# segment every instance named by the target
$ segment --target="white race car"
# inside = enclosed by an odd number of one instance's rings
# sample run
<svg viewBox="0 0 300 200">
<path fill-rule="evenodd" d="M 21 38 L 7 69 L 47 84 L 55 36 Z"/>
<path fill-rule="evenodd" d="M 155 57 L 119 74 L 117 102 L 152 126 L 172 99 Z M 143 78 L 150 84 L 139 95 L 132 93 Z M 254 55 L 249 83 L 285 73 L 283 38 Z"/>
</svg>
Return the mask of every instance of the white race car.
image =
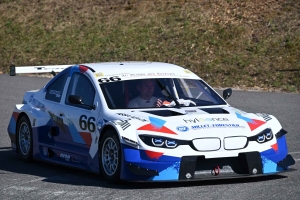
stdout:
<svg viewBox="0 0 300 200">
<path fill-rule="evenodd" d="M 294 159 L 289 155 L 285 136 L 286 132 L 274 116 L 261 113 L 248 113 L 232 107 L 225 101 L 232 93 L 231 89 L 224 90 L 223 98 L 204 81 L 192 72 L 187 69 L 172 64 L 153 62 L 112 62 L 110 63 L 95 63 L 69 66 L 29 67 L 11 67 L 11 74 L 57 71 L 61 72 L 40 89 L 26 92 L 22 103 L 15 106 L 8 128 L 8 132 L 11 139 L 12 147 L 26 160 L 36 159 L 64 165 L 102 174 L 105 179 L 112 182 L 120 180 L 135 181 L 181 181 L 268 175 L 291 170 L 290 166 L 295 163 Z"/>
</svg>

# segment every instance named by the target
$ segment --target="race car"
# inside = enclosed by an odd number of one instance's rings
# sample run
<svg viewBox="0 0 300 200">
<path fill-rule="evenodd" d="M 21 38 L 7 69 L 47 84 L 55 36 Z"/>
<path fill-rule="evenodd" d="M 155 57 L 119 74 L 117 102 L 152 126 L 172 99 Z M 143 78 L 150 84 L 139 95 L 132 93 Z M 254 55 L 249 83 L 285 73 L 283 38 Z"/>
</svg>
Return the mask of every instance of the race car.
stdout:
<svg viewBox="0 0 300 200">
<path fill-rule="evenodd" d="M 63 66 L 11 67 L 11 74 L 24 73 L 59 72 L 42 89 L 29 91 L 25 93 L 22 103 L 15 106 L 7 129 L 13 149 L 26 161 L 34 159 L 81 169 L 102 175 L 107 181 L 116 182 L 120 180 L 131 181 L 184 181 L 269 175 L 293 170 L 290 166 L 296 163 L 290 154 L 289 156 L 286 140 L 286 132 L 277 119 L 272 115 L 261 113 L 248 113 L 231 106 L 225 100 L 231 96 L 232 92 L 230 88 L 223 90 L 223 98 L 202 79 L 188 69 L 173 64 L 154 62 L 105 62 Z"/>
</svg>

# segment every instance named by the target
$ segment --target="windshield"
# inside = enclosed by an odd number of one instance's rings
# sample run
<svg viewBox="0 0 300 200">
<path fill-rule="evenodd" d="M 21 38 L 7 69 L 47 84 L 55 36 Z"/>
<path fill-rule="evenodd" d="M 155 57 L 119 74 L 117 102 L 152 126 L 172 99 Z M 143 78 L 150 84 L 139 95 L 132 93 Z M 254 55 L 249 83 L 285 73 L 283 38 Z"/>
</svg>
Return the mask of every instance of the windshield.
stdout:
<svg viewBox="0 0 300 200">
<path fill-rule="evenodd" d="M 157 108 L 176 107 L 178 108 L 183 107 L 203 106 L 222 105 L 226 105 L 226 102 L 206 84 L 201 80 L 170 78 L 161 78 L 157 79 L 144 79 L 120 81 L 113 82 L 101 83 L 100 85 L 108 106 L 111 109 L 129 109 L 152 108 L 159 107 Z"/>
</svg>

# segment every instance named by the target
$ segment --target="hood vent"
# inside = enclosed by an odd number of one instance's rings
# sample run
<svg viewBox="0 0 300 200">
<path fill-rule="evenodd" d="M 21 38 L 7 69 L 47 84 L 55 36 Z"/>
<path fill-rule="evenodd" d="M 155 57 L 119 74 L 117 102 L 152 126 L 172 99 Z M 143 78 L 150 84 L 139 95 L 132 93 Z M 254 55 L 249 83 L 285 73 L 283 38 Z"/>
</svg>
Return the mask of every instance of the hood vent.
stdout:
<svg viewBox="0 0 300 200">
<path fill-rule="evenodd" d="M 223 109 L 224 108 L 201 108 L 203 109 L 199 109 L 201 110 L 208 113 L 209 114 L 229 114 L 229 112 L 228 111 Z"/>
<path fill-rule="evenodd" d="M 164 117 L 177 116 L 184 115 L 184 114 L 168 110 L 155 110 L 153 111 L 141 111 L 143 112 L 159 116 Z"/>
</svg>

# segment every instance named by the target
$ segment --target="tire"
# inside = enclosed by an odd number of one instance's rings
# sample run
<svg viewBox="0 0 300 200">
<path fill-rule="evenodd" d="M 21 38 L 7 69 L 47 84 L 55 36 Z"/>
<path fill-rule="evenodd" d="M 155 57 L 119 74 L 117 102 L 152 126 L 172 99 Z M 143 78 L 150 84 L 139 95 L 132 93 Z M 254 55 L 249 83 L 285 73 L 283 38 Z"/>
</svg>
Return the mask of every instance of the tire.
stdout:
<svg viewBox="0 0 300 200">
<path fill-rule="evenodd" d="M 27 116 L 22 116 L 18 122 L 17 127 L 17 150 L 21 157 L 26 161 L 28 161 L 32 160 L 33 149 L 33 145 L 32 130 L 30 122 Z"/>
<path fill-rule="evenodd" d="M 99 145 L 99 160 L 100 172 L 104 179 L 112 183 L 114 183 L 119 182 L 120 178 L 121 164 L 122 158 L 121 147 L 118 135 L 117 134 L 114 130 L 108 130 L 104 132 L 104 135 Z"/>
</svg>

